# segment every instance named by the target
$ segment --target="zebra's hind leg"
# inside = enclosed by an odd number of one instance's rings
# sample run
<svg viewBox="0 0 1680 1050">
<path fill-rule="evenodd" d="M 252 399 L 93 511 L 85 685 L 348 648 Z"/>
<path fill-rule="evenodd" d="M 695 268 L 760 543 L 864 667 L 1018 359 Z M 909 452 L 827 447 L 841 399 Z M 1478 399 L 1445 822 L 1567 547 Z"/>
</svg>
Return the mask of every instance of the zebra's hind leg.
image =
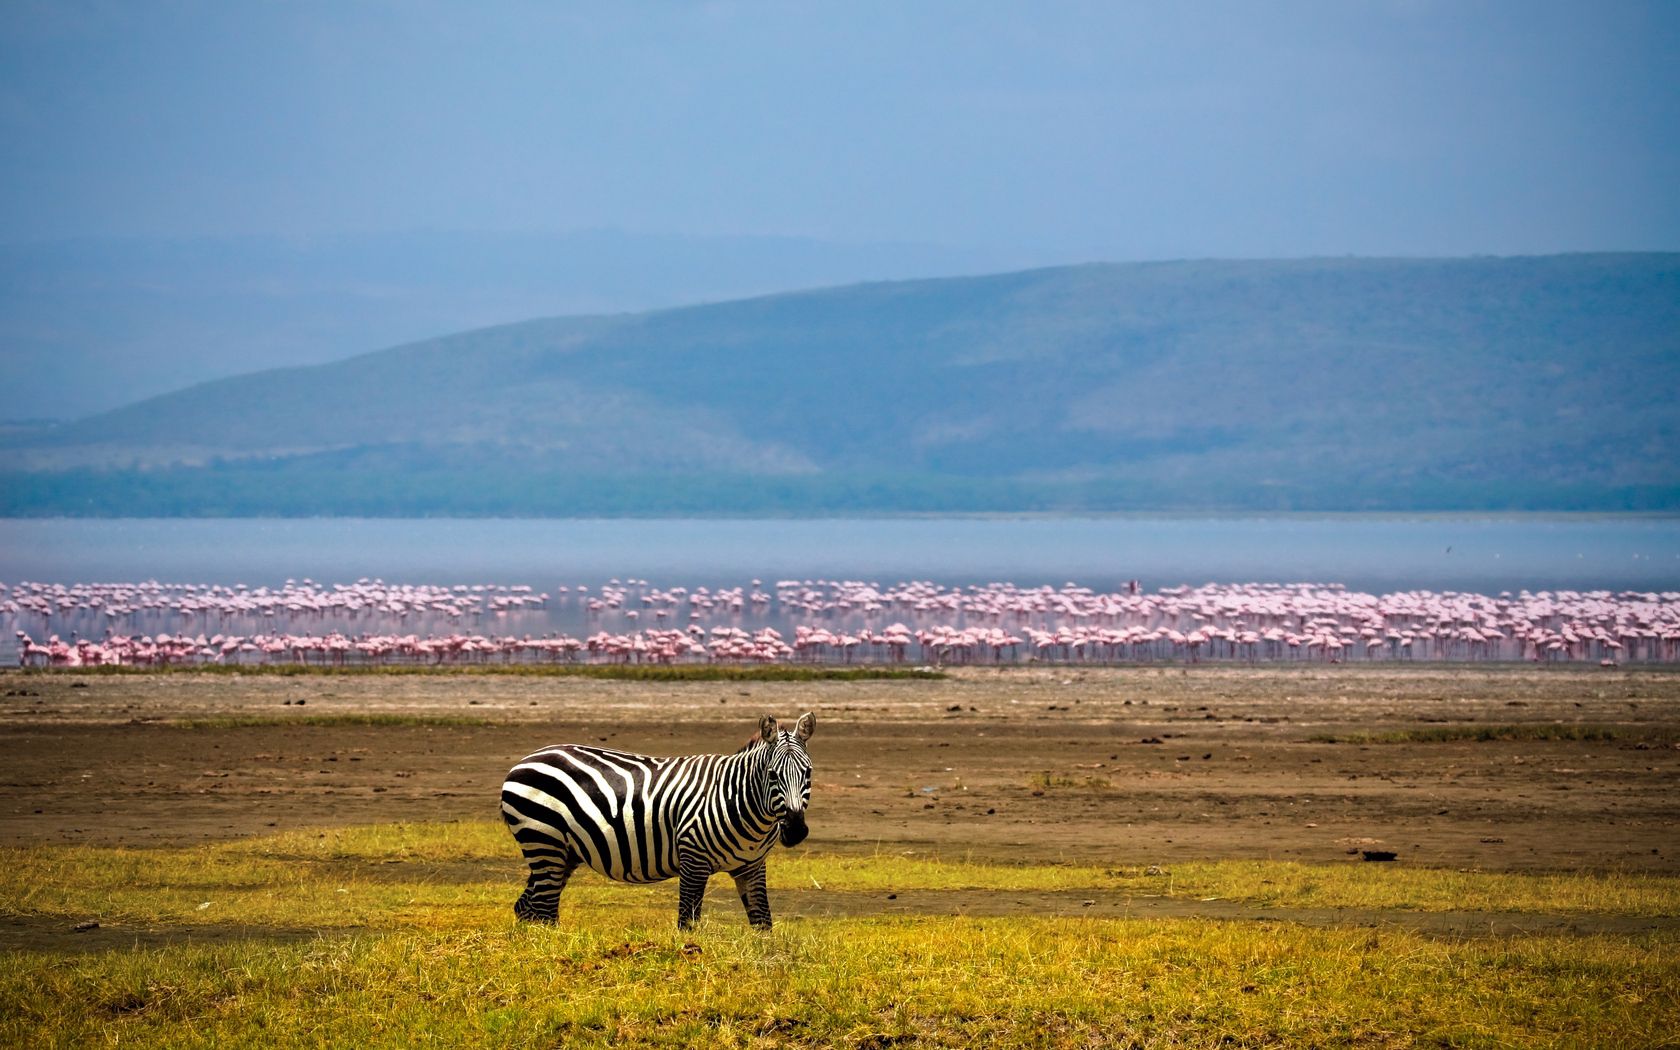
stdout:
<svg viewBox="0 0 1680 1050">
<path fill-rule="evenodd" d="M 552 924 L 557 921 L 559 898 L 573 872 L 580 862 L 578 857 L 571 852 L 558 856 L 546 851 L 540 855 L 526 855 L 531 869 L 526 887 L 514 905 L 515 916 L 521 921 Z"/>
<path fill-rule="evenodd" d="M 771 911 L 768 898 L 764 858 L 761 858 L 730 873 L 733 878 L 751 925 L 759 930 L 769 930 L 772 925 Z"/>
</svg>

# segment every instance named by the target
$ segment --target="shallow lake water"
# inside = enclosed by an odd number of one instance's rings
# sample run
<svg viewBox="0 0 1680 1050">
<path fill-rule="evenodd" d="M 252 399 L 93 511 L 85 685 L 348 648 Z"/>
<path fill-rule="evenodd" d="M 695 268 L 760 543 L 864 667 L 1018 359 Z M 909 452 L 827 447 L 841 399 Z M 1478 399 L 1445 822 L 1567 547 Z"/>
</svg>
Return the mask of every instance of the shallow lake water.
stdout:
<svg viewBox="0 0 1680 1050">
<path fill-rule="evenodd" d="M 1334 582 L 1362 590 L 1671 589 L 1680 588 L 1680 518 L 1581 516 L 1400 517 L 1350 516 L 833 519 L 829 520 L 494 520 L 286 519 L 0 520 L 0 581 L 72 582 L 141 580 L 269 586 L 307 577 L 323 584 L 379 577 L 389 582 L 529 584 L 541 589 L 640 577 L 660 586 L 741 585 L 755 579 L 931 580 L 947 584 L 1008 580 L 1024 586 L 1069 582 L 1110 590 L 1136 578 L 1145 588 L 1214 582 Z"/>
</svg>

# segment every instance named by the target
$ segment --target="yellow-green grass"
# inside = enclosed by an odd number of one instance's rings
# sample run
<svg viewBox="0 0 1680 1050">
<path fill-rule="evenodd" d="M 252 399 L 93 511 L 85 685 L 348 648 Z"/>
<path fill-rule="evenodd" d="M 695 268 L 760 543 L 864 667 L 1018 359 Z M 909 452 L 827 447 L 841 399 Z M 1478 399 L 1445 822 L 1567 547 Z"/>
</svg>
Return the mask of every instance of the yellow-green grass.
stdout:
<svg viewBox="0 0 1680 1050">
<path fill-rule="evenodd" d="M 568 907 L 559 928 L 517 927 L 509 915 L 462 914 L 436 928 L 392 924 L 300 942 L 264 940 L 58 955 L 40 952 L 0 952 L 0 1039 L 13 1046 L 464 1046 L 515 1047 L 656 1045 L 724 1047 L 764 1045 L 1077 1047 L 1136 1045 L 1661 1045 L 1680 1026 L 1680 942 L 1670 935 L 1442 939 L 1406 932 L 1199 920 L 866 918 L 785 920 L 771 934 L 756 934 L 737 921 L 708 919 L 687 935 L 673 930 L 669 908 L 642 898 Z"/>
<path fill-rule="evenodd" d="M 99 920 L 101 949 L 0 951 L 0 1045 L 307 1046 L 808 1045 L 966 1045 L 1027 1046 L 1275 1044 L 1454 1045 L 1658 1044 L 1680 1026 L 1680 936 L 1673 932 L 1449 938 L 1397 929 L 1325 928 L 1251 920 L 905 916 L 782 918 L 772 934 L 750 932 L 724 881 L 697 931 L 674 931 L 674 886 L 623 887 L 581 874 L 565 894 L 558 928 L 519 927 L 509 907 L 523 879 L 520 861 L 503 827 L 482 822 L 375 826 L 279 834 L 238 842 L 169 849 L 38 847 L 3 851 L 0 912 L 20 926 L 50 927 L 75 948 L 72 922 Z M 1062 890 L 1238 899 L 1302 907 L 1462 909 L 1643 916 L 1676 914 L 1680 880 L 1647 876 L 1476 874 L 1373 866 L 1230 862 L 1178 865 L 1162 874 L 1094 866 L 1005 866 L 887 854 L 847 857 L 791 851 L 771 858 L 772 891 Z M 188 942 L 147 948 L 122 935 L 153 927 L 195 934 Z"/>
<path fill-rule="evenodd" d="M 0 849 L 0 914 L 108 921 L 199 924 L 241 923 L 286 928 L 346 928 L 388 922 L 426 926 L 468 910 L 487 918 L 507 909 L 523 881 L 523 864 L 506 829 L 494 821 L 458 823 L 392 824 L 284 833 L 223 843 L 177 848 L 52 846 Z M 1645 917 L 1680 917 L 1680 877 L 1647 874 L 1479 872 L 1369 864 L 1231 860 L 1179 863 L 1163 869 L 1069 864 L 1005 865 L 889 853 L 839 855 L 778 850 L 768 867 L 771 888 L 853 893 L 964 890 L 1100 892 L 1110 897 L 1214 898 L 1284 908 L 1494 912 Z M 567 891 L 566 902 L 611 904 L 631 894 L 671 897 L 672 886 L 632 889 L 582 873 Z"/>
</svg>

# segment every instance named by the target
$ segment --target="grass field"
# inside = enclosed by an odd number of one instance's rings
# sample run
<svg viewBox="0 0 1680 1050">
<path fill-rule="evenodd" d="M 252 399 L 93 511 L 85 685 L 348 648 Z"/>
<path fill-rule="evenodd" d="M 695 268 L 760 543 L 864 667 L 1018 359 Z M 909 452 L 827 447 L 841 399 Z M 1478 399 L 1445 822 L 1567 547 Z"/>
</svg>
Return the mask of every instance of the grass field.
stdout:
<svg viewBox="0 0 1680 1050">
<path fill-rule="evenodd" d="M 522 868 L 504 829 L 489 821 L 309 830 L 181 848 L 22 847 L 4 850 L 0 912 L 21 935 L 0 957 L 0 1043 L 10 1046 L 400 1046 L 811 1045 L 815 1046 L 1664 1045 L 1680 1027 L 1680 879 L 1650 875 L 1478 873 L 1360 864 L 1212 861 L 1151 871 L 1075 865 L 1013 866 L 904 857 L 777 853 L 769 867 L 779 924 L 769 935 L 749 931 L 725 879 L 715 881 L 703 924 L 686 935 L 674 930 L 674 886 L 626 887 L 581 875 L 566 894 L 558 928 L 520 927 L 510 915 Z M 1240 919 L 885 914 L 867 901 L 951 891 L 1064 891 L 1113 898 L 1237 901 L 1254 907 Z M 1648 920 L 1636 931 L 1441 936 L 1406 917 L 1465 910 Z M 1362 921 L 1323 925 L 1279 920 L 1265 908 L 1356 908 Z M 865 904 L 831 916 L 798 905 L 846 894 Z"/>
<path fill-rule="evenodd" d="M 530 673 L 15 674 L 0 700 L 0 1047 L 23 1046 L 1201 1046 L 1680 1046 L 1680 801 L 1680 677 L 1671 669 L 1317 667 L 957 668 L 912 680 L 789 678 L 618 680 Z M 558 928 L 523 928 L 511 918 L 523 867 L 494 805 L 507 766 L 544 741 L 579 741 L 666 755 L 734 749 L 765 712 L 787 717 L 815 710 L 812 840 L 770 859 L 774 931 L 751 932 L 727 879 L 715 881 L 701 926 L 686 935 L 674 929 L 676 886 L 623 887 L 583 873 L 566 892 Z"/>
</svg>

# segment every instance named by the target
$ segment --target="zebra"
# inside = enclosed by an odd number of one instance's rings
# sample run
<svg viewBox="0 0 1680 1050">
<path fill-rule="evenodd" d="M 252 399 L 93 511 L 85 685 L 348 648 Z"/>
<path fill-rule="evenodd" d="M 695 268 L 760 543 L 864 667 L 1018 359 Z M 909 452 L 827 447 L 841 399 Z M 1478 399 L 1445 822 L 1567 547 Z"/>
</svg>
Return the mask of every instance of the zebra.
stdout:
<svg viewBox="0 0 1680 1050">
<path fill-rule="evenodd" d="M 792 731 L 779 730 L 775 717 L 764 715 L 754 736 L 736 754 L 653 757 L 586 745 L 556 745 L 531 754 L 513 767 L 502 788 L 501 811 L 529 866 L 528 883 L 513 907 L 518 920 L 541 923 L 557 922 L 559 897 L 575 869 L 584 864 L 610 879 L 630 883 L 651 883 L 679 877 L 678 928 L 690 929 L 698 920 L 708 878 L 717 871 L 731 874 L 752 927 L 770 929 L 772 922 L 765 875 L 765 858 L 778 839 L 786 847 L 796 846 L 807 837 L 806 810 L 810 797 L 811 767 L 804 745 L 815 729 L 815 715 L 801 715 Z"/>
</svg>

